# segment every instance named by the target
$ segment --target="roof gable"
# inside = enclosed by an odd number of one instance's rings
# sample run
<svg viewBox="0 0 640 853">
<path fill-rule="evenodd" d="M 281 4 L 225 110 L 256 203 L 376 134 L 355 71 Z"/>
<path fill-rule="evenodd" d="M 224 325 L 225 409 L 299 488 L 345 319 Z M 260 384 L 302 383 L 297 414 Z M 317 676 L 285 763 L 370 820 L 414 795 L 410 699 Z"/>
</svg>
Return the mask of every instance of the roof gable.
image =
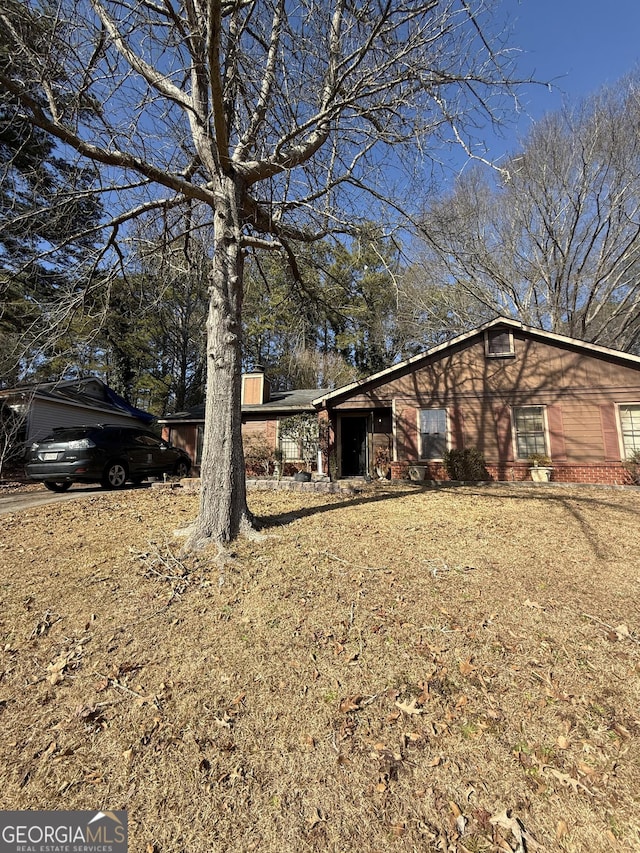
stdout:
<svg viewBox="0 0 640 853">
<path fill-rule="evenodd" d="M 155 420 L 155 416 L 129 404 L 98 377 L 87 377 L 80 379 L 58 381 L 6 389 L 0 393 L 4 397 L 23 395 L 28 400 L 32 398 L 53 403 L 82 408 L 103 413 L 132 418 L 148 424 Z"/>
<path fill-rule="evenodd" d="M 323 396 L 320 392 L 312 404 L 317 408 L 321 408 L 332 402 L 348 398 L 363 391 L 369 386 L 387 382 L 413 369 L 419 369 L 422 364 L 440 357 L 444 358 L 455 349 L 473 342 L 475 338 L 496 327 L 505 328 L 519 332 L 529 337 L 567 348 L 583 351 L 587 355 L 621 361 L 632 367 L 640 369 L 640 357 L 609 348 L 528 326 L 516 320 L 500 316 L 484 324 L 379 372 L 334 390 Z"/>
</svg>

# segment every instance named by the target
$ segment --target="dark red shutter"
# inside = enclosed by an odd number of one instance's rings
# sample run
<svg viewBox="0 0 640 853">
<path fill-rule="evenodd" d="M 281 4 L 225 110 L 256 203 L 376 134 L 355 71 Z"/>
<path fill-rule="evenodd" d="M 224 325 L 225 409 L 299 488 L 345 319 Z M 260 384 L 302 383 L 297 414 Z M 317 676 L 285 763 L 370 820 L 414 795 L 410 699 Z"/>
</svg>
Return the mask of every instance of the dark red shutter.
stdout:
<svg viewBox="0 0 640 853">
<path fill-rule="evenodd" d="M 620 452 L 620 446 L 615 407 L 613 403 L 600 405 L 600 409 L 604 452 L 604 457 L 606 461 L 620 461 L 621 457 Z"/>
<path fill-rule="evenodd" d="M 567 460 L 561 405 L 554 404 L 547 407 L 547 419 L 549 434 L 549 448 L 552 461 L 562 462 Z"/>
</svg>

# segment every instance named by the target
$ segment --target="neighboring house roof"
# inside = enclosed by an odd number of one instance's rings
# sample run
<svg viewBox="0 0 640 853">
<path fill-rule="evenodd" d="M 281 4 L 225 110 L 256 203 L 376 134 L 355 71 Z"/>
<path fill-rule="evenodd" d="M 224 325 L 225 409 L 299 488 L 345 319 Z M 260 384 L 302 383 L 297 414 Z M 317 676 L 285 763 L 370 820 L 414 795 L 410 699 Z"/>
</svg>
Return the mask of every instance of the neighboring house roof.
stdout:
<svg viewBox="0 0 640 853">
<path fill-rule="evenodd" d="M 82 379 L 61 381 L 21 386 L 0 391 L 0 397 L 4 397 L 8 401 L 20 398 L 28 400 L 34 398 L 60 404 L 92 410 L 105 415 L 127 416 L 146 423 L 150 423 L 155 420 L 155 416 L 131 405 L 97 377 L 89 377 Z"/>
<path fill-rule="evenodd" d="M 292 391 L 272 392 L 269 401 L 262 403 L 242 406 L 242 414 L 256 414 L 263 413 L 275 416 L 279 414 L 288 414 L 304 411 L 314 412 L 313 400 L 320 394 L 327 394 L 330 389 L 297 389 Z M 193 422 L 203 422 L 205 417 L 205 407 L 204 403 L 193 407 L 188 410 L 168 415 L 158 419 L 158 423 Z"/>
<path fill-rule="evenodd" d="M 313 402 L 314 407 L 319 409 L 340 398 L 346 398 L 366 386 L 381 380 L 387 381 L 395 375 L 404 372 L 409 367 L 417 366 L 421 362 L 440 354 L 446 354 L 447 350 L 451 349 L 494 327 L 503 327 L 524 332 L 529 336 L 576 349 L 582 349 L 588 354 L 616 359 L 640 368 L 640 357 L 610 348 L 582 341 L 571 337 L 545 331 L 506 317 L 497 318 L 432 348 L 383 370 L 324 394 L 319 390 Z"/>
</svg>

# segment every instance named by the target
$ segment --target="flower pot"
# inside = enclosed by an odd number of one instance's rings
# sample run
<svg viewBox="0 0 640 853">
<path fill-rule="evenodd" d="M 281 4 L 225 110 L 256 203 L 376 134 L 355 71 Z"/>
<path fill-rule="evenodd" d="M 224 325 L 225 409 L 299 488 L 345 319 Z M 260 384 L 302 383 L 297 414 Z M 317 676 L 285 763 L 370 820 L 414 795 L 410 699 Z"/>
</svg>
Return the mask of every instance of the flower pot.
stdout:
<svg viewBox="0 0 640 853">
<path fill-rule="evenodd" d="M 413 465 L 409 467 L 409 476 L 412 481 L 421 481 L 425 480 L 427 468 L 426 466 Z"/>
<path fill-rule="evenodd" d="M 549 482 L 551 477 L 552 467 L 544 466 L 536 466 L 529 468 L 531 479 L 535 482 Z"/>
</svg>

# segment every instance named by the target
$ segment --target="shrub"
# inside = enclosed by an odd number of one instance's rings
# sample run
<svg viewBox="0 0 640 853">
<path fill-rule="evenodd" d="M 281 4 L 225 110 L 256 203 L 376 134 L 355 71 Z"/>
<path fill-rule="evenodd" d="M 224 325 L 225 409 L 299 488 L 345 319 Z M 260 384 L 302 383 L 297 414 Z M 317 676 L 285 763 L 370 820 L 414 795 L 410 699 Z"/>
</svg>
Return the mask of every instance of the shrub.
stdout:
<svg viewBox="0 0 640 853">
<path fill-rule="evenodd" d="M 379 475 L 385 478 L 388 476 L 390 468 L 391 456 L 389 449 L 383 446 L 381 446 L 376 449 L 374 456 L 374 468 L 381 473 Z"/>
<path fill-rule="evenodd" d="M 450 480 L 473 481 L 486 480 L 490 479 L 485 463 L 484 457 L 477 448 L 467 448 L 463 449 L 453 449 L 445 451 L 443 462 L 448 476 Z"/>
<path fill-rule="evenodd" d="M 267 440 L 266 436 L 262 433 L 257 433 L 248 436 L 243 439 L 246 472 L 250 475 L 266 476 L 270 476 L 274 456 L 273 451 Z"/>
<path fill-rule="evenodd" d="M 631 454 L 623 464 L 625 468 L 629 473 L 635 485 L 640 485 L 640 450 L 636 450 Z"/>
</svg>

